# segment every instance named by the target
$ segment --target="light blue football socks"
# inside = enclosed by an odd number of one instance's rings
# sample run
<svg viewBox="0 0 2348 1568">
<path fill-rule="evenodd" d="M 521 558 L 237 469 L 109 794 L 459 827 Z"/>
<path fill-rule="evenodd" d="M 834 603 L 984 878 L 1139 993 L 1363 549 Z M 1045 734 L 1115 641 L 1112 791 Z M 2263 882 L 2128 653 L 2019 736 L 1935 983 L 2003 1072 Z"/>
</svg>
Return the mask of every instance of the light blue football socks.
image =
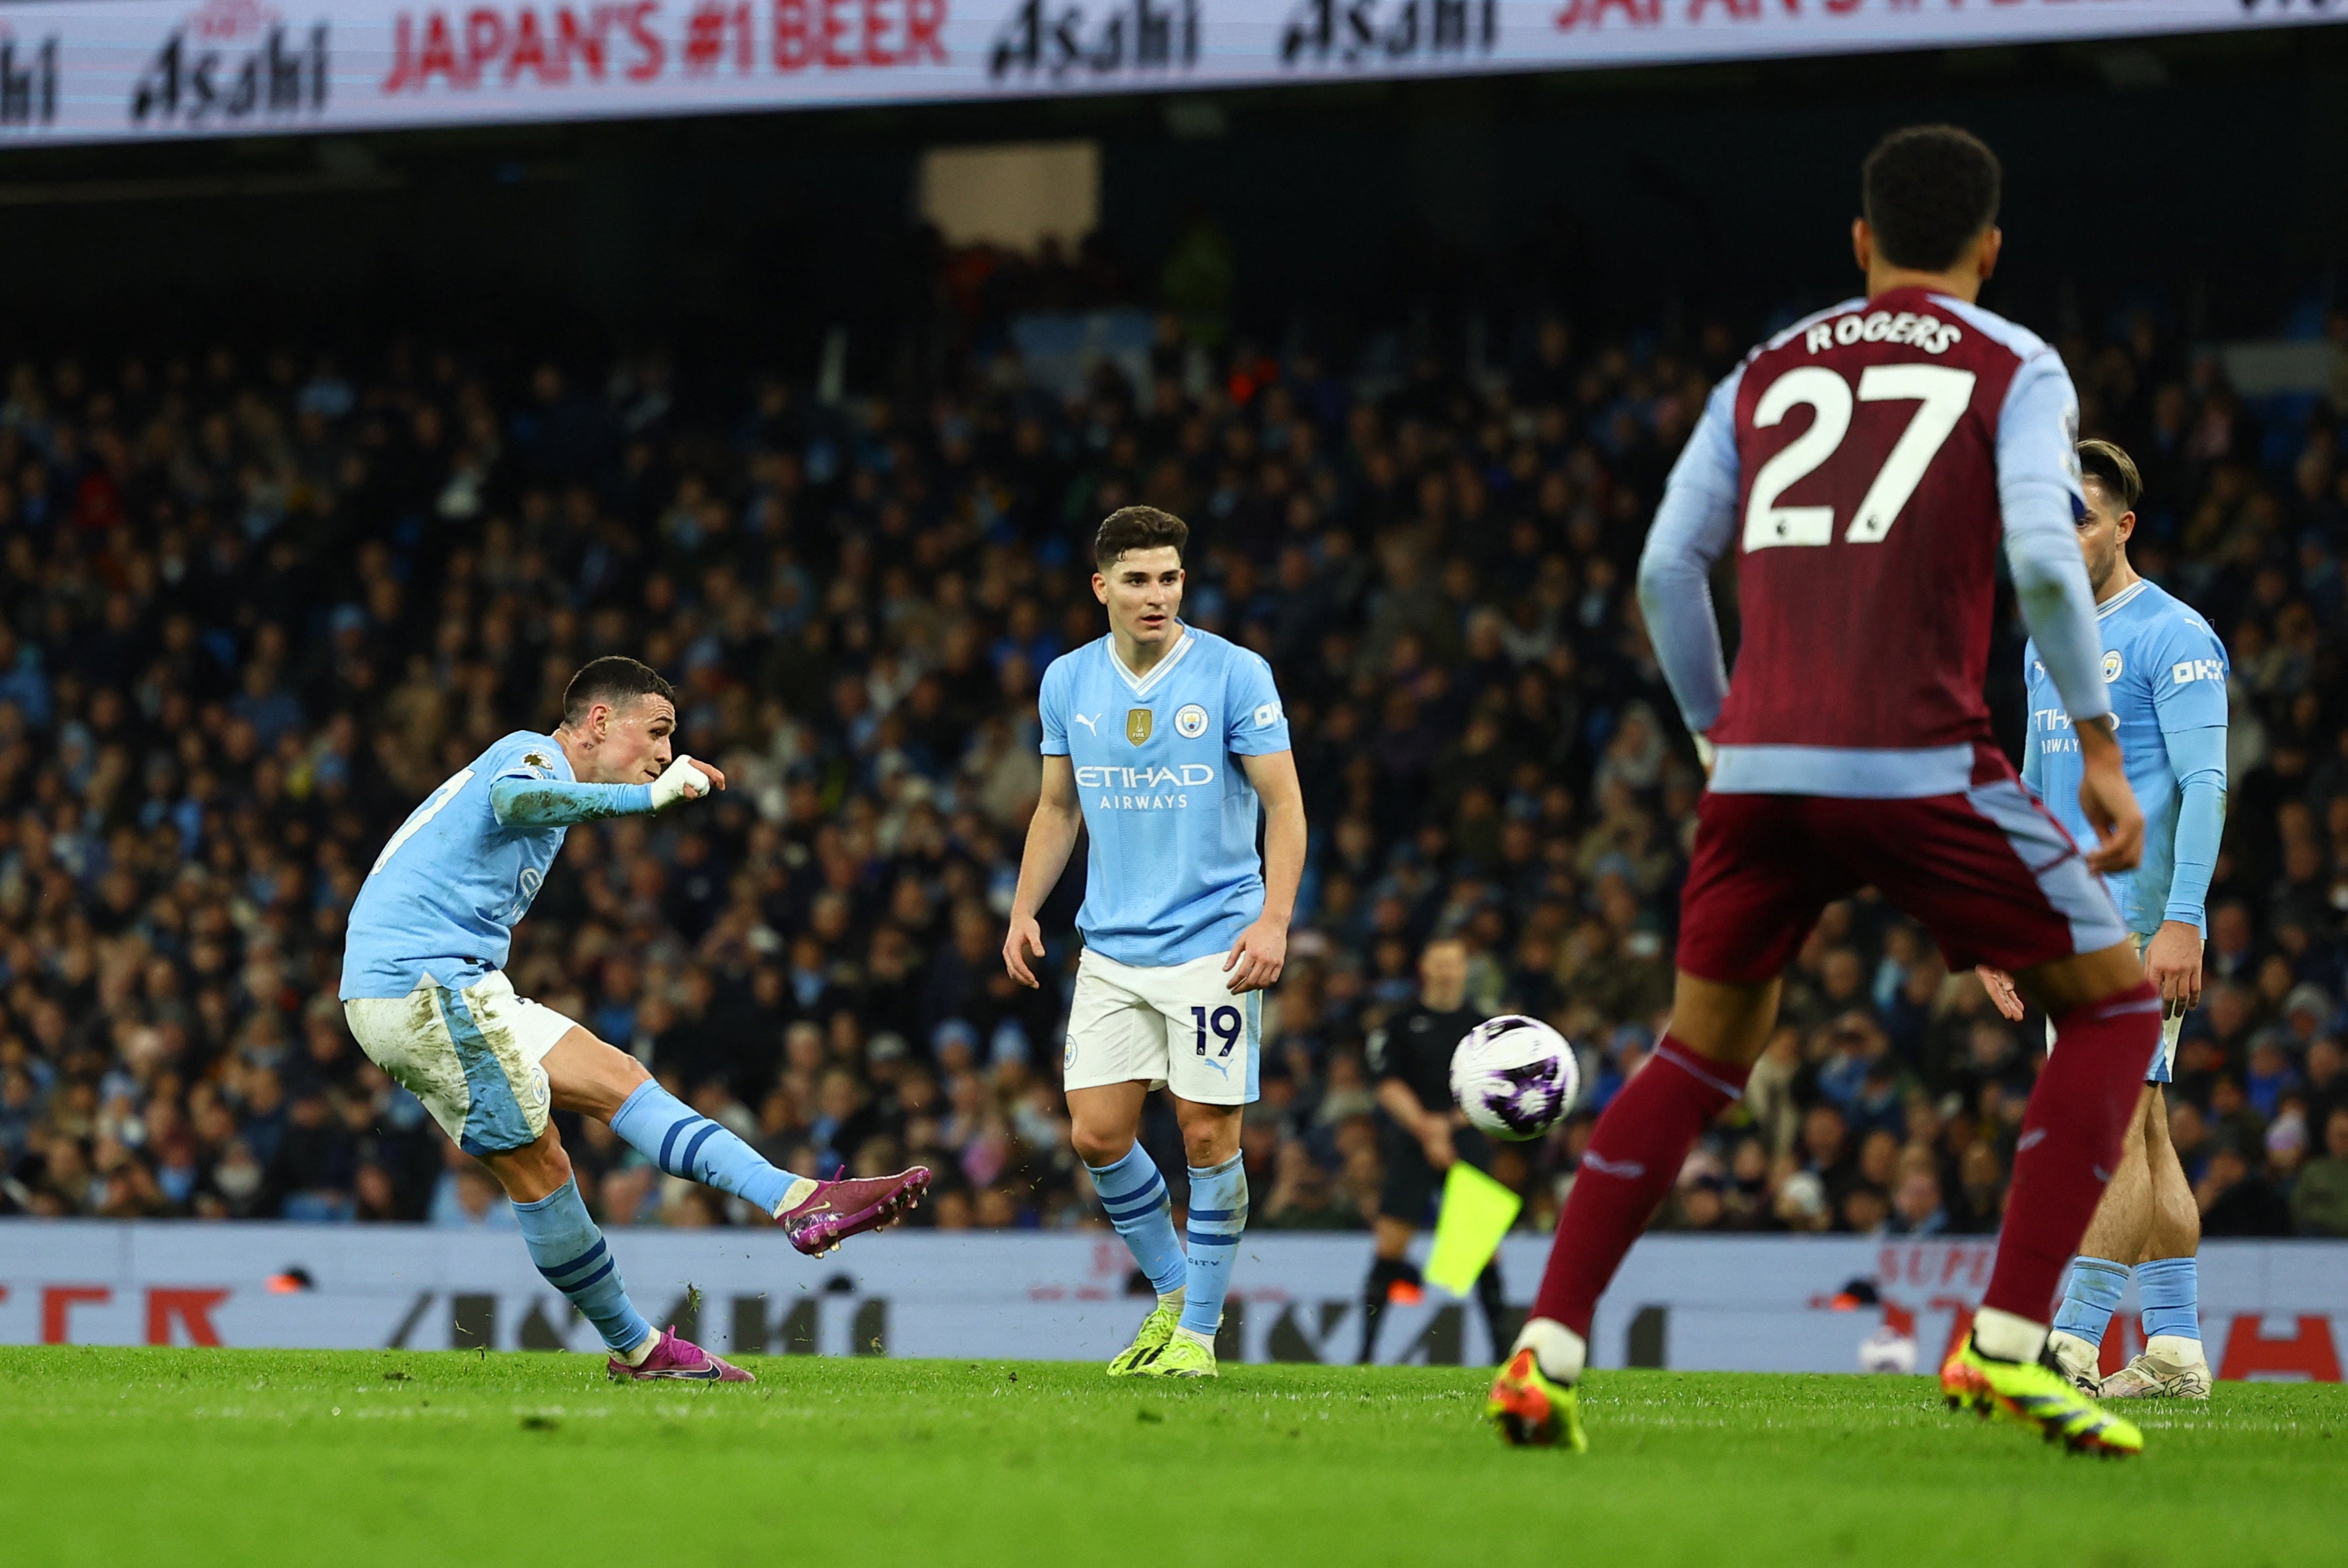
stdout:
<svg viewBox="0 0 2348 1568">
<path fill-rule="evenodd" d="M 2147 1341 L 2159 1335 L 2200 1342 L 2201 1335 L 2198 1311 L 2198 1259 L 2189 1257 L 2152 1260 L 2137 1265 L 2135 1273 L 2140 1294 L 2142 1328 Z"/>
<path fill-rule="evenodd" d="M 2127 1265 L 2112 1261 L 2082 1255 L 2075 1259 L 2069 1280 L 2052 1328 L 2099 1346 L 2115 1313 L 2118 1310 L 2130 1272 Z"/>
<path fill-rule="evenodd" d="M 654 1331 L 628 1299 L 616 1261 L 582 1201 L 574 1178 L 545 1199 L 512 1204 L 527 1247 L 539 1271 L 592 1322 L 613 1354 L 625 1359 L 631 1350 L 648 1343 Z"/>
<path fill-rule="evenodd" d="M 1106 1167 L 1087 1167 L 1106 1213 L 1161 1299 L 1184 1289 L 1187 1262 L 1170 1218 L 1170 1197 L 1158 1168 L 1138 1140 L 1122 1159 Z"/>
<path fill-rule="evenodd" d="M 1186 1297 L 1179 1328 L 1211 1343 L 1219 1326 L 1239 1241 L 1248 1218 L 1249 1190 L 1241 1156 L 1235 1154 L 1231 1160 L 1209 1169 L 1189 1168 L 1189 1206 L 1187 1222 L 1187 1269 Z"/>
<path fill-rule="evenodd" d="M 767 1162 L 731 1130 L 693 1110 L 654 1081 L 648 1080 L 630 1094 L 609 1122 L 613 1131 L 668 1174 L 700 1182 L 747 1202 L 770 1217 L 778 1214 L 791 1188 L 801 1179 Z"/>
</svg>

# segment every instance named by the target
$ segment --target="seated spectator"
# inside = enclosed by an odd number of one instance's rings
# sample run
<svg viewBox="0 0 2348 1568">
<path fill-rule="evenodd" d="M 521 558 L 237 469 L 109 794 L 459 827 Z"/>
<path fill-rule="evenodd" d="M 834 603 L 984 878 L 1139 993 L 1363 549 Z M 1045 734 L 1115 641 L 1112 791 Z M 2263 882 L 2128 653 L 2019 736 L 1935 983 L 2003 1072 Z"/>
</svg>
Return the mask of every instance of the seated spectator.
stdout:
<svg viewBox="0 0 2348 1568">
<path fill-rule="evenodd" d="M 518 1228 L 511 1206 L 494 1179 L 475 1161 L 459 1154 L 451 1144 L 452 1164 L 436 1191 L 427 1221 L 441 1228 L 505 1230 Z"/>
<path fill-rule="evenodd" d="M 2261 1169 L 2250 1163 L 2230 1140 L 2219 1142 L 2194 1192 L 2202 1216 L 2203 1235 L 2211 1237 L 2289 1235 L 2291 1228 L 2291 1212 L 2283 1198 L 2266 1179 Z"/>
<path fill-rule="evenodd" d="M 1892 1199 L 1891 1212 L 1885 1229 L 1889 1234 L 1922 1238 L 1941 1234 L 1950 1228 L 1949 1217 L 1943 1206 L 1938 1174 L 1929 1162 L 1904 1170 Z"/>
<path fill-rule="evenodd" d="M 1960 1233 L 1980 1235 L 1995 1234 L 2002 1222 L 2007 1174 L 1994 1148 L 1982 1140 L 1969 1143 L 1960 1158 L 1960 1191 L 1951 1228 Z"/>
<path fill-rule="evenodd" d="M 2324 1122 L 2324 1153 L 2305 1164 L 2293 1188 L 2291 1200 L 2292 1227 L 2298 1234 L 2348 1238 L 2348 1106 L 2333 1109 Z"/>
<path fill-rule="evenodd" d="M 1360 1212 L 1339 1198 L 1326 1171 L 1313 1159 L 1305 1144 L 1292 1140 L 1282 1145 L 1278 1157 L 1278 1174 L 1270 1197 L 1251 1222 L 1272 1230 L 1355 1230 L 1365 1226 Z"/>
</svg>

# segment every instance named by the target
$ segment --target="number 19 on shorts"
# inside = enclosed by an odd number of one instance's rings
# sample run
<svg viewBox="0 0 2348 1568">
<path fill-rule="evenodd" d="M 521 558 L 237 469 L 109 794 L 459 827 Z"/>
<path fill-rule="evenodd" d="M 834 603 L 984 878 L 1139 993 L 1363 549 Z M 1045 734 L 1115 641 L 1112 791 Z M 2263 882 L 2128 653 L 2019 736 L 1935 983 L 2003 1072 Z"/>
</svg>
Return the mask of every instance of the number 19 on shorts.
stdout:
<svg viewBox="0 0 2348 1568">
<path fill-rule="evenodd" d="M 1190 1008 L 1195 1028 L 1196 1055 L 1202 1057 L 1209 1055 L 1210 1033 L 1221 1043 L 1214 1054 L 1219 1057 L 1228 1057 L 1240 1039 L 1242 1026 L 1241 1014 L 1235 1006 L 1216 1006 L 1211 1012 L 1205 1006 L 1194 1006 Z"/>
</svg>

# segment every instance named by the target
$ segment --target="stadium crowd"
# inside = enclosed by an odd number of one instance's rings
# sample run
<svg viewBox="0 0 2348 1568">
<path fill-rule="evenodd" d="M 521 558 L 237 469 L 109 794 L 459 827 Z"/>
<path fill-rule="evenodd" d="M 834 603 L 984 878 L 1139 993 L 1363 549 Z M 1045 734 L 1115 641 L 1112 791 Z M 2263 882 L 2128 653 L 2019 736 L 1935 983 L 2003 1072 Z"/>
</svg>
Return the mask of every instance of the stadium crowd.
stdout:
<svg viewBox="0 0 2348 1568">
<path fill-rule="evenodd" d="M 920 1223 L 1057 1227 L 1097 1219 L 1056 1085 L 1075 886 L 1046 906 L 1062 991 L 1012 985 L 997 954 L 1036 777 L 1035 683 L 1054 655 L 1100 634 L 1085 544 L 1101 514 L 1145 500 L 1192 522 L 1187 617 L 1272 659 L 1297 734 L 1313 845 L 1287 975 L 1265 1010 L 1264 1095 L 1244 1131 L 1259 1226 L 1363 1227 L 1376 1201 L 1378 1153 L 1365 1036 L 1414 992 L 1417 953 L 1437 933 L 1466 937 L 1476 1006 L 1547 1016 L 1582 1048 L 1589 1098 L 1548 1142 L 1502 1158 L 1545 1228 L 1594 1111 L 1643 1062 L 1670 995 L 1675 902 L 1700 776 L 1643 636 L 1630 583 L 1646 522 L 1677 446 L 1746 335 L 1714 323 L 1682 342 L 1588 339 L 1542 315 L 1490 364 L 1421 357 L 1405 374 L 1358 377 L 1313 357 L 1191 343 L 1170 316 L 1138 383 L 1104 365 L 1075 397 L 1045 392 L 1011 354 L 973 354 L 933 400 L 818 399 L 782 379 L 693 386 L 657 356 L 625 357 L 596 383 L 554 357 L 506 378 L 450 350 L 396 342 L 345 360 L 291 353 L 14 366 L 0 407 L 0 1212 L 511 1223 L 493 1183 L 354 1047 L 335 999 L 344 912 L 393 826 L 497 735 L 552 724 L 569 673 L 606 651 L 643 656 L 679 684 L 683 748 L 725 767 L 732 787 L 712 806 L 573 830 L 512 952 L 515 985 L 637 1054 L 675 1091 L 793 1171 L 877 1172 L 923 1161 L 942 1178 Z M 2231 650 L 2231 817 L 2210 903 L 2208 997 L 2186 1026 L 2172 1123 L 2210 1234 L 2348 1233 L 2348 1076 L 2342 1052 L 2348 875 L 2346 369 L 2330 400 L 2250 407 L 2147 317 L 2065 341 L 2090 432 L 2119 440 L 2147 474 L 2136 564 L 2206 612 Z M 1984 1233 L 1995 1227 L 2039 1025 L 2009 1026 L 1917 930 L 1865 898 L 1830 908 L 1791 973 L 1783 1023 L 1742 1107 L 1693 1156 L 1662 1222 L 1694 1229 Z M 749 1219 L 565 1116 L 582 1189 L 605 1222 L 698 1225 Z M 2018 693 L 2020 635 L 2008 614 L 1996 678 Z M 1169 1177 L 1183 1168 L 1169 1116 L 1150 1135 Z"/>
</svg>

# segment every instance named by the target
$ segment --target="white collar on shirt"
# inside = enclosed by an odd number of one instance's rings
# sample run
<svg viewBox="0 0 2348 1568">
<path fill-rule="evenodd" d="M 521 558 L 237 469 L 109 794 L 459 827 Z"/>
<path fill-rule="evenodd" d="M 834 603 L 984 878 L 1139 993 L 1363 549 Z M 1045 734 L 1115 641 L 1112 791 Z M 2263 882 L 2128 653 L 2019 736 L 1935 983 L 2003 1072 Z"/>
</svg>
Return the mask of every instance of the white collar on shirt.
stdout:
<svg viewBox="0 0 2348 1568">
<path fill-rule="evenodd" d="M 2138 596 L 2150 585 L 2148 579 L 2139 579 L 2139 581 L 2097 608 L 2097 617 L 2101 619 Z"/>
<path fill-rule="evenodd" d="M 1107 653 L 1113 666 L 1136 696 L 1146 696 L 1187 654 L 1194 645 L 1194 639 L 1186 626 L 1174 645 L 1143 676 L 1137 676 L 1125 665 L 1116 650 L 1113 634 L 1105 640 Z"/>
</svg>

